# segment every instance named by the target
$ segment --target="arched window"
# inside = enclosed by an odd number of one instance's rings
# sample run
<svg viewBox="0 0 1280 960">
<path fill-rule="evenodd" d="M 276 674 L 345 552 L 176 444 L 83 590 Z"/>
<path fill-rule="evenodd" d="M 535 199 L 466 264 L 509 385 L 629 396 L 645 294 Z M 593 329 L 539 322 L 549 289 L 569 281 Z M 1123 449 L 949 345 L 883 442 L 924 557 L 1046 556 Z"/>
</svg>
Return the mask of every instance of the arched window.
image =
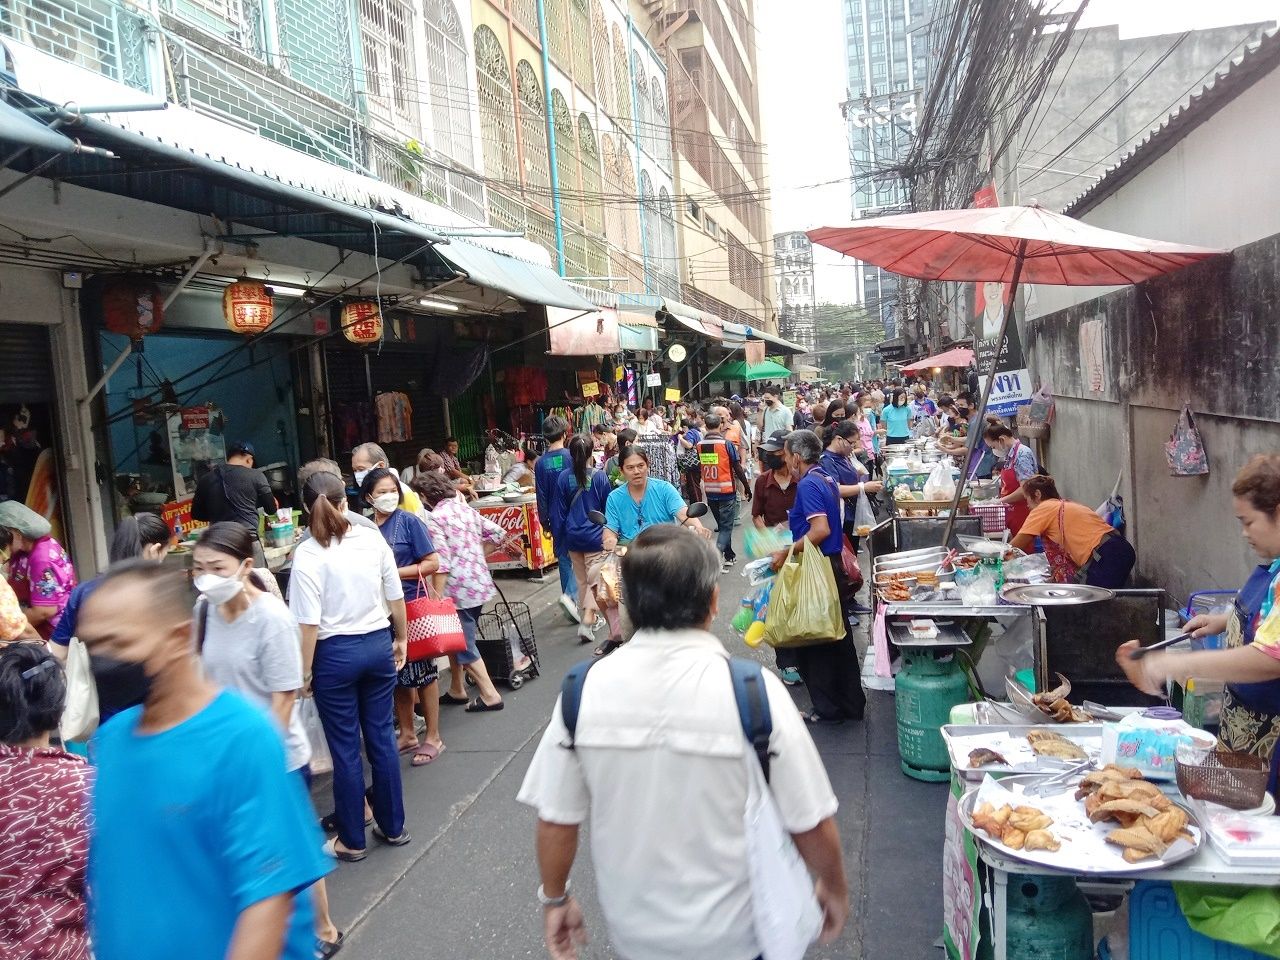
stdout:
<svg viewBox="0 0 1280 960">
<path fill-rule="evenodd" d="M 574 79 L 589 96 L 595 97 L 596 89 L 592 57 L 590 13 L 587 0 L 571 0 L 570 17 L 571 41 Z"/>
<path fill-rule="evenodd" d="M 642 247 L 644 252 L 646 279 L 652 278 L 655 284 L 659 273 L 663 270 L 664 262 L 661 256 L 661 244 L 657 203 L 648 171 L 642 169 L 640 179 L 640 211 L 643 218 L 643 228 Z"/>
<path fill-rule="evenodd" d="M 624 241 L 623 246 L 627 251 L 637 254 L 641 253 L 639 226 L 638 192 L 634 166 L 629 152 L 626 148 L 626 140 L 618 139 L 619 191 L 618 204 L 622 214 L 622 220 Z"/>
<path fill-rule="evenodd" d="M 511 78 L 506 52 L 496 34 L 487 26 L 482 25 L 475 30 L 474 37 L 479 98 L 482 148 L 487 176 L 513 187 L 518 186 L 519 174 L 516 162 L 516 140 Z"/>
<path fill-rule="evenodd" d="M 544 8 L 549 54 L 554 62 L 567 73 L 571 71 L 571 51 L 569 41 L 568 8 L 568 0 L 544 0 Z"/>
<path fill-rule="evenodd" d="M 621 181 L 619 159 L 618 142 L 613 133 L 602 133 L 601 138 L 601 152 L 604 175 L 604 233 L 610 244 L 619 249 L 626 249 L 625 221 L 621 205 Z"/>
<path fill-rule="evenodd" d="M 552 115 L 556 139 L 556 170 L 560 194 L 562 198 L 562 214 L 577 223 L 582 223 L 582 193 L 579 181 L 579 169 L 577 139 L 572 116 L 562 93 L 558 90 L 552 90 Z"/>
<path fill-rule="evenodd" d="M 578 153 L 580 164 L 580 175 L 584 200 L 583 221 L 588 230 L 598 234 L 603 232 L 602 204 L 600 199 L 601 187 L 601 165 L 600 154 L 594 132 L 589 119 L 583 112 L 578 119 Z"/>
<path fill-rule="evenodd" d="M 544 99 L 539 82 L 532 66 L 527 60 L 522 60 L 517 64 L 516 77 L 517 95 L 519 103 L 520 130 L 523 148 L 522 167 L 524 185 L 544 204 L 549 205 L 550 172 Z"/>
<path fill-rule="evenodd" d="M 660 252 L 662 259 L 662 273 L 666 280 L 667 288 L 663 290 L 664 295 L 678 296 L 678 275 L 676 233 L 672 201 L 666 186 L 659 188 L 658 199 L 658 211 L 660 223 Z"/>
<path fill-rule="evenodd" d="M 429 69 L 429 90 L 434 148 L 455 161 L 469 167 L 475 166 L 469 81 L 467 75 L 467 51 L 459 19 L 453 0 L 424 0 L 425 30 Z"/>
<path fill-rule="evenodd" d="M 641 148 L 652 157 L 652 137 L 653 129 L 651 108 L 648 91 L 648 77 L 645 71 L 639 51 L 633 49 L 631 55 L 631 66 L 635 84 L 636 127 Z"/>
<path fill-rule="evenodd" d="M 628 59 L 620 27 L 616 22 L 612 27 L 612 51 L 615 91 L 615 116 L 629 120 L 631 116 L 631 97 Z"/>
<path fill-rule="evenodd" d="M 649 92 L 654 121 L 653 135 L 655 148 L 654 152 L 655 158 L 663 169 L 670 173 L 672 156 L 671 131 L 668 119 L 667 94 L 662 81 L 656 73 L 651 79 L 649 85 Z"/>
<path fill-rule="evenodd" d="M 598 0 L 592 0 L 591 12 L 592 45 L 598 106 L 609 115 L 615 114 L 614 102 L 615 90 L 612 73 L 612 60 L 610 52 L 608 29 Z"/>
</svg>

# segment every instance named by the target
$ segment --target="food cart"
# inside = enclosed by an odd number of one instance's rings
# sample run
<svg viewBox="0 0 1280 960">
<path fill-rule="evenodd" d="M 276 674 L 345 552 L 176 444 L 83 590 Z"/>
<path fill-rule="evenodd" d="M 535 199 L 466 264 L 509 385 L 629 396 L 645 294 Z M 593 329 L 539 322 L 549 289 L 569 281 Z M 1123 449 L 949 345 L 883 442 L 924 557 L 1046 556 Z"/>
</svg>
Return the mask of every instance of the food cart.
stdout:
<svg viewBox="0 0 1280 960">
<path fill-rule="evenodd" d="M 523 549 L 517 551 L 504 545 L 488 555 L 489 570 L 528 570 L 540 577 L 546 569 L 555 566 L 557 562 L 551 537 L 539 518 L 536 497 L 532 495 L 493 496 L 482 496 L 470 505 L 488 519 L 499 525 L 514 539 L 518 539 Z"/>
</svg>

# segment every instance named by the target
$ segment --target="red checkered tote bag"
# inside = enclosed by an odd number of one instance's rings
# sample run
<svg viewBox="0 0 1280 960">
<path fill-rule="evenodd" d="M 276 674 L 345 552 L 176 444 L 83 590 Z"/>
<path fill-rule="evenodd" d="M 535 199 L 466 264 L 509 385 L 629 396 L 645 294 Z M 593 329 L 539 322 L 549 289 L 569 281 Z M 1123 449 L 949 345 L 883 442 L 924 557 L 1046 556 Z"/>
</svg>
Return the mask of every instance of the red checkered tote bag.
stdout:
<svg viewBox="0 0 1280 960">
<path fill-rule="evenodd" d="M 420 578 L 418 598 L 406 603 L 408 643 L 406 661 L 410 662 L 431 659 L 465 650 L 467 645 L 460 618 L 453 598 L 432 595 L 433 591 L 424 579 Z"/>
</svg>

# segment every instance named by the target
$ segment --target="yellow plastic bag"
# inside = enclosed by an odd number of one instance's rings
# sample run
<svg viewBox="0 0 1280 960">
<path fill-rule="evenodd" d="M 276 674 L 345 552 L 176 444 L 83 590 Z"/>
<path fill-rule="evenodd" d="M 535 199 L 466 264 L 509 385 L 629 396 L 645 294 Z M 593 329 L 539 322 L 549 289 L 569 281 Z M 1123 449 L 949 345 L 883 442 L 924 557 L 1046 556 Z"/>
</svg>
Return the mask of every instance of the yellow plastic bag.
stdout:
<svg viewBox="0 0 1280 960">
<path fill-rule="evenodd" d="M 844 635 L 845 629 L 838 591 L 829 561 L 813 543 L 807 543 L 799 558 L 794 557 L 794 544 L 788 552 L 787 559 L 776 578 L 765 623 L 764 641 L 775 648 L 810 646 L 832 642 Z"/>
</svg>

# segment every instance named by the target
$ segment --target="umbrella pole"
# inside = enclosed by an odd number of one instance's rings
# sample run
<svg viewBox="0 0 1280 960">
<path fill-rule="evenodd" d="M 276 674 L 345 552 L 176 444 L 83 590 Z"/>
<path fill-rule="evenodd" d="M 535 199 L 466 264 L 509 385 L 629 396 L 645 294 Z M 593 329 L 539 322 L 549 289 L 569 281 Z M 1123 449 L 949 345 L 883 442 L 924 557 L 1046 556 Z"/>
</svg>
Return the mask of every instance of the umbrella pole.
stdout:
<svg viewBox="0 0 1280 960">
<path fill-rule="evenodd" d="M 1008 303 L 996 341 L 997 347 L 986 373 L 985 382 L 977 408 L 979 421 L 977 431 L 969 430 L 960 481 L 957 485 L 941 544 L 945 548 L 949 542 L 965 484 L 968 480 L 967 473 L 969 463 L 981 432 L 985 430 L 985 409 L 993 386 L 995 370 L 1004 347 L 1007 331 L 1015 313 L 1016 297 L 1024 260 L 1026 241 L 1022 240 L 1019 245 L 1011 281 Z M 977 338 L 975 334 L 974 342 L 976 358 Z"/>
</svg>

